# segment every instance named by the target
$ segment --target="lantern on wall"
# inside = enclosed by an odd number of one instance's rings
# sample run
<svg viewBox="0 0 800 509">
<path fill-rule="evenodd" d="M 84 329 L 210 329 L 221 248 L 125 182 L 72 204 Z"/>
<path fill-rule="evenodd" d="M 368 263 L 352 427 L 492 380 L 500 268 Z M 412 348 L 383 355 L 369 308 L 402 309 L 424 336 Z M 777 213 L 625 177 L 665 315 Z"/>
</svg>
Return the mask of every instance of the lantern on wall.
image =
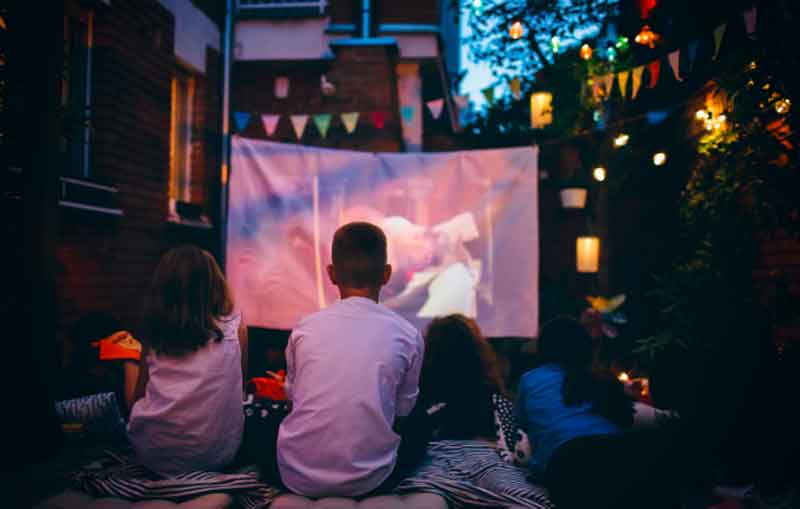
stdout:
<svg viewBox="0 0 800 509">
<path fill-rule="evenodd" d="M 582 273 L 595 273 L 599 271 L 599 262 L 600 240 L 597 236 L 581 236 L 576 239 L 576 271 Z"/>
<path fill-rule="evenodd" d="M 285 99 L 289 94 L 289 86 L 290 84 L 288 76 L 276 76 L 274 82 L 274 94 L 276 98 Z"/>
<path fill-rule="evenodd" d="M 551 92 L 541 91 L 532 94 L 530 98 L 531 120 L 531 127 L 535 129 L 540 129 L 548 125 L 552 124 L 553 120 L 552 101 L 553 96 Z"/>
</svg>

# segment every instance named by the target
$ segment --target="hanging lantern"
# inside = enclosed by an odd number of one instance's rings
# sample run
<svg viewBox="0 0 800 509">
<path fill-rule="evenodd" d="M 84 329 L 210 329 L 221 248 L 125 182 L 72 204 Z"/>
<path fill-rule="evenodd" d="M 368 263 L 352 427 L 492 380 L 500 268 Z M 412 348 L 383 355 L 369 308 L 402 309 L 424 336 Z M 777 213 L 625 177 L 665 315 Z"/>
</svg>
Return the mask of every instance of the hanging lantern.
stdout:
<svg viewBox="0 0 800 509">
<path fill-rule="evenodd" d="M 282 99 L 288 97 L 289 93 L 289 78 L 286 76 L 279 76 L 275 78 L 274 85 L 274 94 L 276 98 Z"/>
<path fill-rule="evenodd" d="M 600 240 L 597 236 L 584 236 L 576 238 L 576 271 L 582 273 L 595 273 L 599 271 L 599 262 Z"/>
<path fill-rule="evenodd" d="M 579 52 L 580 57 L 585 60 L 590 60 L 592 56 L 593 51 L 590 45 L 588 44 L 583 44 L 580 49 Z"/>
<path fill-rule="evenodd" d="M 626 36 L 620 36 L 617 40 L 615 44 L 616 48 L 621 51 L 624 52 L 629 48 L 629 38 Z"/>
<path fill-rule="evenodd" d="M 641 45 L 646 46 L 650 48 L 654 48 L 656 43 L 660 38 L 660 36 L 654 32 L 652 30 L 648 25 L 644 25 L 640 31 L 635 38 L 635 42 Z"/>
<path fill-rule="evenodd" d="M 518 40 L 523 36 L 524 30 L 523 26 L 521 21 L 517 20 L 512 23 L 509 29 L 509 33 L 510 37 L 514 40 Z"/>
<path fill-rule="evenodd" d="M 548 125 L 552 124 L 553 120 L 552 101 L 553 96 L 551 92 L 541 91 L 532 94 L 530 98 L 531 122 L 531 127 L 535 129 L 540 129 Z"/>
</svg>

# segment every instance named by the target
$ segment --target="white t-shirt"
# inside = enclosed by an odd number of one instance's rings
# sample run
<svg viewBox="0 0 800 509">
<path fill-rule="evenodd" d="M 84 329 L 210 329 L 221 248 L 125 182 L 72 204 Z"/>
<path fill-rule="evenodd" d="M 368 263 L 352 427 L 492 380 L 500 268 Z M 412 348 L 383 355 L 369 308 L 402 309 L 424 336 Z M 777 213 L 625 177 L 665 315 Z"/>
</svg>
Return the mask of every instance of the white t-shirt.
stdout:
<svg viewBox="0 0 800 509">
<path fill-rule="evenodd" d="M 143 397 L 133 406 L 128 427 L 128 434 L 139 463 L 158 473 L 166 476 L 198 470 L 219 470 L 232 460 L 241 442 L 244 426 L 241 354 L 238 332 L 241 315 L 237 313 L 219 320 L 218 324 L 224 336 L 221 341 L 209 341 L 204 347 L 181 357 L 149 354 L 146 359 L 149 372 L 149 380 Z"/>
<path fill-rule="evenodd" d="M 378 487 L 394 469 L 400 438 L 393 430 L 394 418 L 408 415 L 416 402 L 424 345 L 420 332 L 396 313 L 367 298 L 351 297 L 336 302 L 327 308 L 302 319 L 291 335 L 286 350 L 288 391 L 294 407 L 280 426 L 278 441 L 278 462 L 282 481 L 291 491 L 308 496 L 354 496 L 364 494 Z"/>
</svg>

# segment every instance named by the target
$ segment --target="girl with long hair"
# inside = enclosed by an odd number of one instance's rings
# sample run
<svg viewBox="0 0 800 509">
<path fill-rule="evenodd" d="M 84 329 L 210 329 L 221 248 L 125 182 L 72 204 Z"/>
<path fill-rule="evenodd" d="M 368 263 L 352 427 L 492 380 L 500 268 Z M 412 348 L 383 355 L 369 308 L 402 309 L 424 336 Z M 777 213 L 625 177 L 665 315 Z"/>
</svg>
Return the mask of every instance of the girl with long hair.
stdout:
<svg viewBox="0 0 800 509">
<path fill-rule="evenodd" d="M 197 470 L 218 470 L 231 462 L 240 445 L 244 424 L 242 404 L 243 390 L 243 374 L 246 370 L 246 331 L 240 313 L 235 310 L 230 291 L 220 269 L 211 254 L 194 246 L 182 246 L 168 251 L 162 258 L 155 272 L 146 300 L 142 338 L 144 347 L 138 380 L 132 396 L 128 434 L 139 462 L 156 473 L 170 475 Z"/>
</svg>

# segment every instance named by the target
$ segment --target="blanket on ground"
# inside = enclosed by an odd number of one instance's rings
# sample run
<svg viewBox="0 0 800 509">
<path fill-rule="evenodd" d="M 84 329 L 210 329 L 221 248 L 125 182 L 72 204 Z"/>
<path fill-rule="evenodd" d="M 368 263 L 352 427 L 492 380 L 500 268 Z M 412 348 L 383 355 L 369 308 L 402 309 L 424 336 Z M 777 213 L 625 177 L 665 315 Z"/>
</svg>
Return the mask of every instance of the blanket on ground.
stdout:
<svg viewBox="0 0 800 509">
<path fill-rule="evenodd" d="M 418 469 L 395 489 L 395 493 L 424 492 L 438 494 L 454 506 L 481 506 L 485 507 L 514 506 L 535 509 L 551 509 L 552 505 L 544 488 L 528 483 L 524 470 L 506 463 L 500 458 L 492 444 L 476 441 L 441 441 L 430 444 L 426 457 Z M 164 499 L 178 502 L 215 492 L 230 493 L 239 505 L 247 509 L 265 508 L 283 492 L 261 481 L 255 468 L 245 468 L 234 473 L 194 472 L 170 478 L 162 478 L 133 462 L 131 454 L 115 454 L 109 452 L 107 457 L 92 463 L 75 473 L 72 480 L 75 487 L 97 497 L 114 497 L 132 500 L 145 500 Z"/>
</svg>

